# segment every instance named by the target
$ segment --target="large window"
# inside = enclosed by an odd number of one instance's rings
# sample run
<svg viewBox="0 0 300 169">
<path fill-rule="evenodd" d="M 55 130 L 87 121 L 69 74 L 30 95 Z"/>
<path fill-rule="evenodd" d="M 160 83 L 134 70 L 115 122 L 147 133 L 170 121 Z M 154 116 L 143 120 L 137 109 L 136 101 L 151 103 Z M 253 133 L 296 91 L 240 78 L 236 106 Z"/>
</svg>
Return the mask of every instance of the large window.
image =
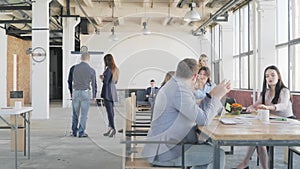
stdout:
<svg viewBox="0 0 300 169">
<path fill-rule="evenodd" d="M 288 41 L 288 26 L 287 28 L 288 22 L 288 0 L 277 0 L 277 37 L 277 43 L 283 43 Z"/>
<path fill-rule="evenodd" d="M 251 44 L 252 39 L 251 36 L 253 32 L 253 28 L 250 26 L 253 21 L 251 13 L 252 13 L 251 8 L 251 4 L 249 3 L 237 10 L 233 13 L 234 17 L 233 16 L 234 32 L 234 49 L 233 53 L 234 57 L 233 60 L 234 64 L 233 87 L 239 89 L 251 89 L 253 85 L 249 82 L 254 78 L 253 71 L 250 70 L 253 68 L 253 64 L 250 58 L 251 57 L 253 52 L 252 49 L 253 48 Z"/>
<path fill-rule="evenodd" d="M 293 45 L 290 46 L 291 63 L 292 71 L 290 71 L 291 73 L 291 84 L 290 88 L 292 91 L 296 91 L 299 92 L 300 90 L 300 57 L 300 43 Z"/>
<path fill-rule="evenodd" d="M 277 49 L 277 61 L 275 62 L 279 63 L 277 65 L 281 73 L 282 79 L 285 85 L 289 84 L 288 83 L 288 76 L 289 78 L 288 72 L 289 72 L 287 68 L 286 68 L 288 64 L 288 50 L 287 46 L 284 46 Z"/>
<path fill-rule="evenodd" d="M 300 92 L 300 32 L 300 0 L 289 0 L 283 1 L 281 0 L 277 0 L 277 46 L 276 44 L 277 55 L 276 57 L 278 66 L 282 73 L 282 77 L 285 83 L 289 87 L 291 91 L 296 92 Z"/>
<path fill-rule="evenodd" d="M 291 27 L 290 25 L 291 39 L 293 39 L 300 38 L 300 1 L 298 0 L 294 0 L 290 2 L 290 19 Z"/>
</svg>

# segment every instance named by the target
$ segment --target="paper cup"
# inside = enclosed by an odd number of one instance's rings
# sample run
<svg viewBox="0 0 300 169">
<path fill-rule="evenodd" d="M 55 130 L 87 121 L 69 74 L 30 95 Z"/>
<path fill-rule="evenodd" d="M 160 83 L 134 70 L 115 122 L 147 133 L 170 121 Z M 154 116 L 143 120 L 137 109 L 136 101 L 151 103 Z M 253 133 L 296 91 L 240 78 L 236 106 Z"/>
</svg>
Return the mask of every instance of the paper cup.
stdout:
<svg viewBox="0 0 300 169">
<path fill-rule="evenodd" d="M 258 112 L 258 116 L 260 120 L 264 123 L 269 123 L 269 110 L 267 110 L 259 109 Z"/>
</svg>

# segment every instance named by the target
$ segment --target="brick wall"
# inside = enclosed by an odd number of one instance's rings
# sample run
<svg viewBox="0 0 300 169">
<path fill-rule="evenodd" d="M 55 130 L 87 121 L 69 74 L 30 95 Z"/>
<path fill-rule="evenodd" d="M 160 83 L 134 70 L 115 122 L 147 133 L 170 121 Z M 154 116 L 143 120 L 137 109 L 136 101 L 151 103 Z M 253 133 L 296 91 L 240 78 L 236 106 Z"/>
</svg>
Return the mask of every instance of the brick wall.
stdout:
<svg viewBox="0 0 300 169">
<path fill-rule="evenodd" d="M 252 91 L 247 91 L 235 90 L 231 90 L 227 95 L 227 97 L 235 98 L 236 102 L 242 104 L 243 107 L 247 107 L 251 105 L 252 105 L 253 100 L 251 96 L 252 95 Z"/>
<path fill-rule="evenodd" d="M 31 41 L 27 41 L 13 37 L 14 36 L 8 36 L 7 41 L 7 71 L 7 95 L 8 97 L 7 104 L 10 105 L 9 98 L 9 94 L 13 89 L 13 55 L 17 53 L 17 90 L 23 91 L 24 101 L 25 105 L 30 103 L 30 83 L 31 85 L 30 78 L 30 56 L 26 54 L 26 49 L 30 47 L 31 45 Z"/>
</svg>

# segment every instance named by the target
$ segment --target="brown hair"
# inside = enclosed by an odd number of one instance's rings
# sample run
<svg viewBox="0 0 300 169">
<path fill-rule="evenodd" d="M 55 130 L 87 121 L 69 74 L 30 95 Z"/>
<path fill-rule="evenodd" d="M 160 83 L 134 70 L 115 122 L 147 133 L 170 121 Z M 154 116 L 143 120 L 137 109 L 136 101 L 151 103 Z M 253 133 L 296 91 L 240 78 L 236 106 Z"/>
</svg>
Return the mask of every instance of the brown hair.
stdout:
<svg viewBox="0 0 300 169">
<path fill-rule="evenodd" d="M 112 70 L 113 77 L 113 81 L 117 82 L 119 77 L 119 70 L 114 61 L 114 59 L 112 55 L 111 54 L 107 54 L 104 56 L 104 60 L 105 68 L 108 67 Z"/>
<path fill-rule="evenodd" d="M 163 81 L 161 84 L 161 87 L 165 85 L 167 81 L 169 81 L 172 77 L 173 76 L 175 75 L 175 71 L 171 71 L 167 72 Z"/>
<path fill-rule="evenodd" d="M 278 82 L 276 83 L 275 90 L 275 95 L 272 101 L 273 104 L 277 104 L 278 102 L 279 96 L 282 88 L 287 88 L 284 84 L 282 80 L 280 71 L 279 70 L 276 66 L 272 65 L 265 68 L 264 73 L 264 75 L 263 86 L 261 94 L 262 98 L 262 104 L 265 104 L 265 95 L 267 88 L 266 71 L 269 69 L 275 70 L 278 76 Z M 292 97 L 290 97 L 291 102 L 292 101 Z M 270 87 L 269 85 L 268 87 Z"/>
<path fill-rule="evenodd" d="M 206 75 L 208 78 L 206 84 L 207 82 L 210 86 L 211 84 L 211 82 L 210 77 L 211 73 L 209 68 L 205 66 L 203 66 L 199 69 L 198 73 L 199 75 L 201 71 L 205 71 Z"/>
</svg>

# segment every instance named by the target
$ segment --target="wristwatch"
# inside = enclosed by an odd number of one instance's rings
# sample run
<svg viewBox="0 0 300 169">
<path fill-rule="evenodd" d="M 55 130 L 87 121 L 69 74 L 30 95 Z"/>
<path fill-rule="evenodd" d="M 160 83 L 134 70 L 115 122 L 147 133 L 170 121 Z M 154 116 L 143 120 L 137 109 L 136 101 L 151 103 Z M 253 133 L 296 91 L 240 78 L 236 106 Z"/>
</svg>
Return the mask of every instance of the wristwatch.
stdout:
<svg viewBox="0 0 300 169">
<path fill-rule="evenodd" d="M 211 99 L 213 97 L 208 93 L 206 93 L 206 96 Z"/>
</svg>

